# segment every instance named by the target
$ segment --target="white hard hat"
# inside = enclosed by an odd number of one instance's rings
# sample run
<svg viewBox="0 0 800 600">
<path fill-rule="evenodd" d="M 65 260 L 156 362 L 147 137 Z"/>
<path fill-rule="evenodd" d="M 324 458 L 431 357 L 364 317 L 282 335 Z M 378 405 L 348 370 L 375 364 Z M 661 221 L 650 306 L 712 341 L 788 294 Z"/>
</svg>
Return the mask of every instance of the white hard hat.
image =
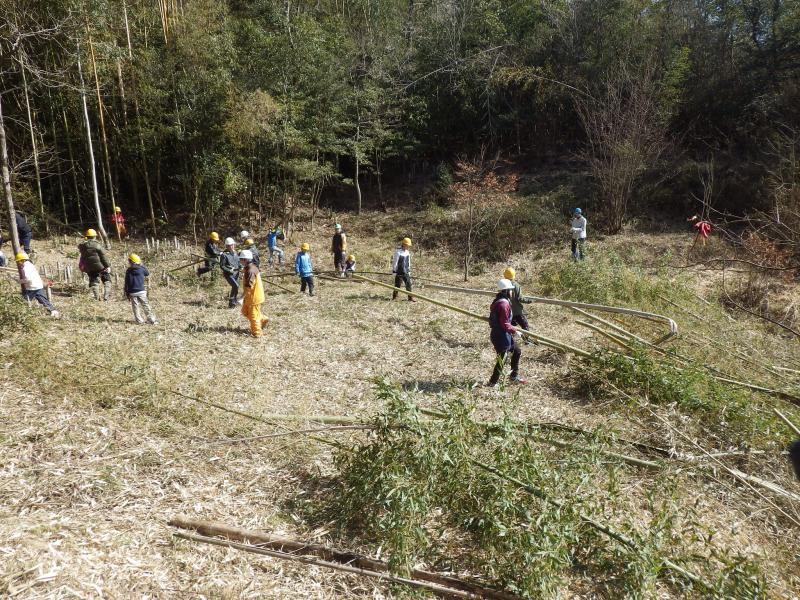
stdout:
<svg viewBox="0 0 800 600">
<path fill-rule="evenodd" d="M 240 238 L 243 240 L 245 240 L 250 237 L 250 233 L 248 231 L 244 230 L 243 229 L 240 233 Z"/>
<path fill-rule="evenodd" d="M 225 244 L 226 246 L 231 245 L 235 245 L 235 242 L 233 238 L 229 237 L 225 239 Z"/>
<path fill-rule="evenodd" d="M 497 287 L 498 291 L 502 291 L 512 289 L 515 287 L 511 280 L 504 278 L 500 278 L 497 283 Z"/>
<path fill-rule="evenodd" d="M 239 254 L 239 258 L 251 261 L 253 260 L 253 256 L 252 251 L 248 250 L 242 250 Z"/>
<path fill-rule="evenodd" d="M 335 224 L 335 228 L 336 230 L 340 230 L 342 228 L 341 224 L 337 224 L 339 223 Z"/>
</svg>

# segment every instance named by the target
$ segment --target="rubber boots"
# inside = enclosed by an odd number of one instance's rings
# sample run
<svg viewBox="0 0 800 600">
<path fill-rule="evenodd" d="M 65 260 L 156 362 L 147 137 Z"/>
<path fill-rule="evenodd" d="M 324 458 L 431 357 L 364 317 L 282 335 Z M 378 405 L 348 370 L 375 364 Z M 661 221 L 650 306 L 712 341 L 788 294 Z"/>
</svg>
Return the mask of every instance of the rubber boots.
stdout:
<svg viewBox="0 0 800 600">
<path fill-rule="evenodd" d="M 100 300 L 100 287 L 99 283 L 94 283 L 90 285 L 90 289 L 93 295 L 95 300 Z"/>
<path fill-rule="evenodd" d="M 111 283 L 112 282 L 108 281 L 103 283 L 103 300 L 105 301 L 109 301 L 111 297 Z"/>
</svg>

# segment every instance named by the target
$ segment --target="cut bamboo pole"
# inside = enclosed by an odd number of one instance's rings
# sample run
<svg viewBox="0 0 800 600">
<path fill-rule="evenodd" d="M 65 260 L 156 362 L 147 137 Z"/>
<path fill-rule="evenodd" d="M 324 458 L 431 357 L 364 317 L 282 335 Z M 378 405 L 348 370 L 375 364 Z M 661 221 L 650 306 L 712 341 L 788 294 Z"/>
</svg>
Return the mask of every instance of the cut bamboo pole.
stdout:
<svg viewBox="0 0 800 600">
<path fill-rule="evenodd" d="M 320 544 L 302 542 L 280 536 L 269 535 L 264 533 L 225 525 L 220 523 L 194 520 L 187 517 L 179 516 L 169 520 L 168 525 L 180 529 L 195 531 L 204 536 L 212 538 L 216 536 L 225 538 L 230 541 L 246 543 L 285 553 L 290 552 L 316 556 L 323 560 L 348 565 L 369 571 L 389 573 L 389 563 L 353 553 L 324 546 Z M 410 578 L 444 586 L 448 588 L 476 594 L 483 598 L 495 598 L 501 600 L 511 600 L 519 597 L 503 591 L 491 589 L 472 582 L 449 576 L 418 569 L 410 569 Z"/>
<path fill-rule="evenodd" d="M 428 590 L 441 596 L 464 598 L 472 600 L 479 600 L 485 597 L 479 594 L 458 590 L 432 583 L 415 580 L 392 575 L 387 573 L 372 571 L 335 562 L 273 550 L 268 550 L 261 547 L 223 540 L 216 538 L 176 532 L 173 536 L 181 539 L 226 547 L 280 559 L 328 568 L 358 575 L 375 578 L 391 582 Z"/>
<path fill-rule="evenodd" d="M 404 289 L 356 274 L 352 274 L 353 278 L 371 283 L 430 303 L 459 313 L 482 321 L 488 322 L 488 317 L 448 304 L 414 292 L 410 292 Z M 583 350 L 544 336 L 526 330 L 518 329 L 521 334 L 536 340 L 542 344 L 555 348 L 564 352 L 572 353 L 580 356 L 589 357 L 590 353 Z"/>
<path fill-rule="evenodd" d="M 633 353 L 633 348 L 621 337 L 608 332 L 593 324 L 585 321 L 576 320 L 575 323 L 591 330 L 605 337 L 620 346 Z"/>
<path fill-rule="evenodd" d="M 791 421 L 781 412 L 777 409 L 773 407 L 773 411 L 796 435 L 800 436 L 800 427 L 797 426 Z"/>
<path fill-rule="evenodd" d="M 273 286 L 293 294 L 295 294 L 299 292 L 297 290 L 293 290 L 289 288 L 279 284 L 273 281 L 268 284 L 271 286 Z"/>
<path fill-rule="evenodd" d="M 576 302 L 550 298 L 531 296 L 523 297 L 532 303 L 562 306 L 573 308 L 594 310 L 627 315 L 667 324 L 670 330 L 665 336 L 652 343 L 659 345 L 679 334 L 678 326 L 674 320 L 666 316 L 637 310 L 596 304 Z M 489 296 L 494 296 L 497 292 L 436 284 L 426 284 L 425 287 L 440 290 Z"/>
</svg>

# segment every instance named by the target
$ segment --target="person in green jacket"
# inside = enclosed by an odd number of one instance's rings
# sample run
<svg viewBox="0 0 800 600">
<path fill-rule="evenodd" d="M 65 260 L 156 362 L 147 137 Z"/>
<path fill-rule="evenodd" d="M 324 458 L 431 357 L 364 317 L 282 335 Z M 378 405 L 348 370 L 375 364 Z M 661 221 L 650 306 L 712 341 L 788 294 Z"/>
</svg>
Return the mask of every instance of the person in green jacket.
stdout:
<svg viewBox="0 0 800 600">
<path fill-rule="evenodd" d="M 80 256 L 79 268 L 89 276 L 89 286 L 96 300 L 101 300 L 100 287 L 100 281 L 103 285 L 102 301 L 109 301 L 111 294 L 111 264 L 103 247 L 96 239 L 97 235 L 96 230 L 89 228 L 85 234 L 85 241 L 78 245 Z"/>
</svg>

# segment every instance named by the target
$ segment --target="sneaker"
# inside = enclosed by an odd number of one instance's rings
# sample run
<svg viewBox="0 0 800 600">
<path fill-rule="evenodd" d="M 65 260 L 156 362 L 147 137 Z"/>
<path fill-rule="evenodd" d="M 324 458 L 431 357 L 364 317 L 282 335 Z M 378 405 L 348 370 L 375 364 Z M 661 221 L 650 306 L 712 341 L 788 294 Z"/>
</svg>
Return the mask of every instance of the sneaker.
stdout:
<svg viewBox="0 0 800 600">
<path fill-rule="evenodd" d="M 60 314 L 59 311 L 55 310 L 50 313 L 50 316 L 56 319 L 60 318 Z"/>
<path fill-rule="evenodd" d="M 515 376 L 510 379 L 510 382 L 513 384 L 524 385 L 528 383 L 528 380 L 520 377 L 519 376 Z"/>
<path fill-rule="evenodd" d="M 489 382 L 484 386 L 491 389 L 498 389 L 499 387 L 499 382 L 493 382 L 495 383 Z"/>
<path fill-rule="evenodd" d="M 243 299 L 241 298 L 236 301 L 236 305 L 243 305 Z"/>
<path fill-rule="evenodd" d="M 408 300 L 410 302 L 417 302 L 417 299 L 413 297 L 409 297 Z"/>
</svg>

